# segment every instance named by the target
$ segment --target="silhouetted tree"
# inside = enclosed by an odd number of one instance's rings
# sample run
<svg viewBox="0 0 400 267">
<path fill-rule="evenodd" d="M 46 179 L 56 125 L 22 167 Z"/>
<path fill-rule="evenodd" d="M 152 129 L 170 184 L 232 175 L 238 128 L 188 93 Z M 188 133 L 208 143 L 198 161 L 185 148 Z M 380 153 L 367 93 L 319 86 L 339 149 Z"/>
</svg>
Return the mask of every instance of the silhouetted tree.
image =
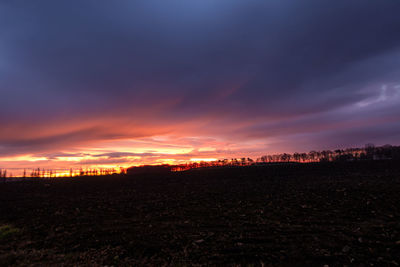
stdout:
<svg viewBox="0 0 400 267">
<path fill-rule="evenodd" d="M 3 171 L 4 170 L 0 169 L 0 180 L 3 184 L 4 183 L 6 182 L 6 178 L 4 172 L 5 172 L 5 169 L 3 173 Z"/>
<path fill-rule="evenodd" d="M 367 159 L 373 159 L 373 157 L 375 150 L 375 145 L 371 143 L 369 143 L 365 145 L 365 151 Z"/>
</svg>

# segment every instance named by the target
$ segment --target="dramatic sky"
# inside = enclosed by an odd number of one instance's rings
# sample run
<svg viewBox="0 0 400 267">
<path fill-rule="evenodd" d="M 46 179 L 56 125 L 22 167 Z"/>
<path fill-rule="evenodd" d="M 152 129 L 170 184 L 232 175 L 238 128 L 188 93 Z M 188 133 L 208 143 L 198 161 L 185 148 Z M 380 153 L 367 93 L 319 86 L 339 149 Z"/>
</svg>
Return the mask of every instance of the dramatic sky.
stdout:
<svg viewBox="0 0 400 267">
<path fill-rule="evenodd" d="M 65 0 L 0 0 L 0 168 L 76 168 L 88 166 L 124 166 L 164 162 L 175 163 L 189 160 L 248 156 L 255 157 L 269 153 L 317 150 L 362 146 L 366 143 L 400 144 L 400 1 L 396 0 L 308 0 L 302 1 L 274 0 Z"/>
</svg>

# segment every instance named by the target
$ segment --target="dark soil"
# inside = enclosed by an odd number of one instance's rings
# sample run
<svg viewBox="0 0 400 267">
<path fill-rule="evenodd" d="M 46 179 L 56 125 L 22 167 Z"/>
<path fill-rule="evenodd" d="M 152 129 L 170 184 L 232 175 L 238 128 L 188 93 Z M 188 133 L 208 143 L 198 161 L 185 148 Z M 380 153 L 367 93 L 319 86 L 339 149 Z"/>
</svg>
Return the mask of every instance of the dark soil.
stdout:
<svg viewBox="0 0 400 267">
<path fill-rule="evenodd" d="M 295 164 L 195 170 L 164 175 L 117 176 L 72 178 L 18 182 L 0 184 L 0 225 L 9 232 L 0 234 L 0 265 L 91 265 L 127 266 L 136 265 L 171 265 L 176 266 L 199 265 L 290 266 L 371 266 L 395 266 L 400 264 L 400 163 L 391 161 L 375 162 L 327 163 L 300 165 Z"/>
</svg>

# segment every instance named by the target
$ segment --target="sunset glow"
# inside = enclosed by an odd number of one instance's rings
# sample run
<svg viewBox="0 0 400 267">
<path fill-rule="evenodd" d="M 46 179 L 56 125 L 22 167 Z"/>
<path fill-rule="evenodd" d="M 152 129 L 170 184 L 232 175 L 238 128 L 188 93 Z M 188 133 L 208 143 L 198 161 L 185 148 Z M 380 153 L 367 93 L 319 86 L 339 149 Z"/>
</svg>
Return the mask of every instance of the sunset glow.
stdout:
<svg viewBox="0 0 400 267">
<path fill-rule="evenodd" d="M 193 158 L 191 159 L 190 160 L 190 161 L 195 162 L 210 162 L 218 160 L 215 158 Z"/>
<path fill-rule="evenodd" d="M 379 145 L 400 143 L 400 42 L 397 3 L 378 4 L 371 2 L 360 5 L 347 5 L 333 2 L 326 5 L 315 2 L 289 4 L 281 1 L 202 1 L 198 3 L 191 1 L 124 1 L 113 3 L 106 1 L 63 3 L 42 0 L 25 2 L 5 1 L 0 4 L 0 29 L 2 33 L 0 44 L 0 168 L 16 175 L 37 168 L 65 173 L 72 169 L 117 168 L 143 165 L 170 164 L 249 157 L 255 159 L 266 154 L 354 147 L 360 147 L 367 143 Z M 377 15 L 371 19 L 371 9 Z"/>
</svg>

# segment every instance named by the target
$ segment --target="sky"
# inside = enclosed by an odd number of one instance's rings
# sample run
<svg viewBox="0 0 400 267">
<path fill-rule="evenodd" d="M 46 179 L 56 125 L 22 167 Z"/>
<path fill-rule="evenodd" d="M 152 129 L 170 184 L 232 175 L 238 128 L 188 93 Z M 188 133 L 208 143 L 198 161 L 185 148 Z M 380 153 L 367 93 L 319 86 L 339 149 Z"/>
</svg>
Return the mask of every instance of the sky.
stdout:
<svg viewBox="0 0 400 267">
<path fill-rule="evenodd" d="M 17 171 L 23 168 L 45 168 L 62 169 L 86 167 L 113 167 L 163 163 L 175 164 L 192 160 L 252 157 L 275 153 L 358 147 L 367 143 L 400 145 L 400 0 L 340 0 L 332 1 L 310 0 L 301 1 L 279 0 L 118 0 L 59 0 L 0 0 L 0 168 Z"/>
</svg>

